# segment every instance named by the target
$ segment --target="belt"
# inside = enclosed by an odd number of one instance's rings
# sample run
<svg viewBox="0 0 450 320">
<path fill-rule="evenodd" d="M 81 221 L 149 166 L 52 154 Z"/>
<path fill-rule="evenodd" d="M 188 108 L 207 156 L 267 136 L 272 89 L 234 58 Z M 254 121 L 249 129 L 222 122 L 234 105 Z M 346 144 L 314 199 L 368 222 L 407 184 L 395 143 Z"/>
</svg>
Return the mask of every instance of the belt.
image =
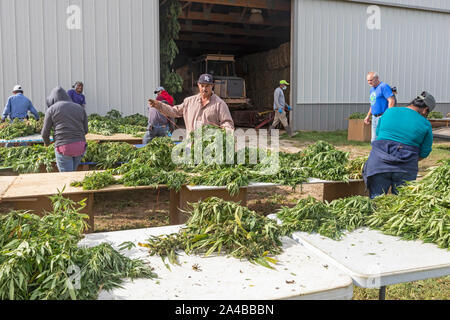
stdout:
<svg viewBox="0 0 450 320">
<path fill-rule="evenodd" d="M 381 114 L 373 115 L 375 117 L 381 117 L 384 113 Z"/>
<path fill-rule="evenodd" d="M 165 128 L 169 127 L 168 126 L 168 125 L 161 126 L 153 125 L 150 127 L 158 129 Z"/>
</svg>

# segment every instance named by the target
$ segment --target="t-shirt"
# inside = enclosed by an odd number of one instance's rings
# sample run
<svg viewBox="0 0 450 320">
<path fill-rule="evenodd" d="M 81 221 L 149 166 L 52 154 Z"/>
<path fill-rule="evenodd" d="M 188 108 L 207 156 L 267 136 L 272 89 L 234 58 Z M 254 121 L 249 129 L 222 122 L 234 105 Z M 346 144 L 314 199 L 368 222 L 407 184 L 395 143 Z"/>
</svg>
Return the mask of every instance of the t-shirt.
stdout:
<svg viewBox="0 0 450 320">
<path fill-rule="evenodd" d="M 420 148 L 420 157 L 424 158 L 428 157 L 432 150 L 433 139 L 432 126 L 428 120 L 417 112 L 411 109 L 404 107 L 402 107 L 388 109 L 380 119 L 377 129 L 378 140 L 390 140 L 402 143 L 406 145 L 418 147 Z"/>
<path fill-rule="evenodd" d="M 68 93 L 69 96 L 71 97 L 72 101 L 82 106 L 86 104 L 85 97 L 83 94 L 79 94 L 74 90 L 69 90 Z"/>
<path fill-rule="evenodd" d="M 370 90 L 370 101 L 372 113 L 374 115 L 378 115 L 382 114 L 388 109 L 389 105 L 388 101 L 387 99 L 393 96 L 393 94 L 392 90 L 389 85 L 383 82 L 379 82 L 381 83 L 375 88 L 373 86 Z"/>
</svg>

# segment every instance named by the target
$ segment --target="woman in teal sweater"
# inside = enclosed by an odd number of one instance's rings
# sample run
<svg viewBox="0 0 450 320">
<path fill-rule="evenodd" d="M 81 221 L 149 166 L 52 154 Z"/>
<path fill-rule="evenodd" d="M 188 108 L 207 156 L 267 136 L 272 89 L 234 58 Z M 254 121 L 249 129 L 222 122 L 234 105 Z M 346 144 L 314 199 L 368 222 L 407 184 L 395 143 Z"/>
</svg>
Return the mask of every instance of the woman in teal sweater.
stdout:
<svg viewBox="0 0 450 320">
<path fill-rule="evenodd" d="M 392 194 L 397 194 L 397 188 L 406 182 L 416 180 L 418 172 L 418 162 L 428 157 L 432 150 L 433 138 L 432 127 L 430 123 L 427 119 L 428 114 L 435 109 L 436 102 L 433 96 L 427 92 L 424 92 L 407 107 L 401 108 L 392 108 L 386 111 L 380 120 L 377 130 L 378 139 L 372 143 L 373 148 L 364 169 L 363 176 L 372 199 L 378 196 L 388 193 L 392 187 Z"/>
</svg>

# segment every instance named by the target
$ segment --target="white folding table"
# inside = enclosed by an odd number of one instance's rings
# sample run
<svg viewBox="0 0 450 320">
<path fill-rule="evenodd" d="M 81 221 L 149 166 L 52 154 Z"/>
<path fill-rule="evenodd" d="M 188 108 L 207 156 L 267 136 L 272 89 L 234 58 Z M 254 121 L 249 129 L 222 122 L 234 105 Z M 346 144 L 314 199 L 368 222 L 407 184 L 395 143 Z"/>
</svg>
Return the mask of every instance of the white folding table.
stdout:
<svg viewBox="0 0 450 320">
<path fill-rule="evenodd" d="M 309 234 L 301 232 L 294 233 L 291 237 L 302 245 L 344 272 L 351 276 L 357 286 L 365 288 L 380 288 L 380 299 L 385 299 L 386 286 L 402 283 L 412 282 L 427 279 L 442 277 L 450 275 L 450 251 L 438 248 L 435 244 L 427 244 L 420 241 L 406 241 L 396 237 L 386 235 L 378 231 L 362 228 L 350 233 L 346 232 L 341 240 L 337 241 L 315 234 Z"/>
<path fill-rule="evenodd" d="M 304 299 L 309 300 L 317 299 L 328 300 L 334 299 L 338 300 L 353 299 L 353 283 L 350 277 L 304 248 L 292 239 L 285 237 L 283 241 L 284 252 L 275 258 L 279 261 L 274 270 L 242 260 L 224 256 L 213 256 L 208 258 L 180 253 L 179 259 L 181 266 L 170 265 L 170 270 L 166 267 L 161 258 L 157 256 L 151 257 L 146 248 L 136 247 L 122 253 L 131 258 L 139 258 L 149 262 L 154 271 L 158 275 L 158 279 L 140 279 L 132 281 L 126 280 L 122 289 L 116 289 L 108 292 L 102 291 L 98 298 L 103 300 L 258 300 Z M 93 246 L 108 242 L 117 248 L 123 242 L 143 243 L 152 236 L 156 236 L 175 233 L 179 231 L 182 226 L 167 227 L 95 234 L 89 234 L 80 242 L 80 246 Z"/>
</svg>

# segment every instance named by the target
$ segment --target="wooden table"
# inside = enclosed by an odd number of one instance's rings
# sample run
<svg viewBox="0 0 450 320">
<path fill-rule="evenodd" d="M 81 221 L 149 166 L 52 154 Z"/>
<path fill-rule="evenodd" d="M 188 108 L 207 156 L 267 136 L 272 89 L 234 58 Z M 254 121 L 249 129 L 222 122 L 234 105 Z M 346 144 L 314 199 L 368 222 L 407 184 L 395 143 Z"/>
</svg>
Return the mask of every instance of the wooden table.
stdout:
<svg viewBox="0 0 450 320">
<path fill-rule="evenodd" d="M 142 144 L 143 140 L 143 138 L 138 138 L 128 134 L 117 134 L 110 136 L 106 136 L 95 134 L 87 134 L 86 136 L 86 140 L 89 141 L 94 141 L 99 143 L 104 142 L 120 142 L 127 143 L 135 145 L 138 144 Z"/>
<path fill-rule="evenodd" d="M 135 190 L 146 190 L 167 189 L 167 186 L 161 185 L 155 188 L 154 186 L 126 187 L 122 185 L 113 185 L 100 190 L 83 190 L 82 188 L 69 186 L 73 182 L 82 181 L 86 175 L 91 174 L 96 171 L 77 171 L 79 172 L 24 174 L 13 177 L 2 177 L 0 191 L 0 202 L 11 202 L 16 210 L 32 210 L 39 214 L 52 211 L 52 205 L 49 197 L 57 194 L 61 191 L 64 196 L 76 202 L 86 199 L 86 207 L 81 211 L 89 216 L 89 232 L 94 231 L 94 216 L 92 209 L 95 194 L 100 193 L 117 192 Z M 248 194 L 248 189 L 260 189 L 280 186 L 272 183 L 252 183 L 248 186 L 242 187 L 237 195 L 231 196 L 225 187 L 183 186 L 180 191 L 170 190 L 170 216 L 169 221 L 172 226 L 184 223 L 189 219 L 185 212 L 189 207 L 189 203 L 196 203 L 201 200 L 212 197 L 217 197 L 227 201 L 239 202 L 243 206 L 247 206 Z M 308 183 L 324 183 L 324 200 L 331 201 L 335 199 L 359 194 L 363 188 L 359 180 L 352 181 L 348 184 L 331 182 L 311 178 Z"/>
<path fill-rule="evenodd" d="M 138 144 L 142 144 L 143 138 L 134 137 L 133 135 L 125 134 L 116 134 L 111 136 L 107 136 L 95 134 L 86 134 L 86 141 L 93 141 L 101 143 L 102 142 L 122 142 L 131 144 L 135 145 Z M 35 134 L 35 135 L 24 137 L 20 137 L 10 140 L 0 140 L 0 146 L 5 146 L 7 143 L 19 145 L 23 143 L 30 144 L 43 144 L 44 142 L 40 134 Z M 49 139 L 53 142 L 53 137 Z"/>
<path fill-rule="evenodd" d="M 76 202 L 86 199 L 86 206 L 82 212 L 89 215 L 89 232 L 94 231 L 94 216 L 92 209 L 95 194 L 102 193 L 127 191 L 136 190 L 147 190 L 168 189 L 163 185 L 157 187 L 151 186 L 129 187 L 118 185 L 109 186 L 100 190 L 83 190 L 82 188 L 69 186 L 73 182 L 82 181 L 86 175 L 91 174 L 93 172 L 82 171 L 77 172 L 27 174 L 11 177 L 0 177 L 0 202 L 11 202 L 16 210 L 32 210 L 39 214 L 52 211 L 52 205 L 49 197 L 57 194 L 61 191 L 64 196 Z M 247 200 L 247 188 L 242 188 L 240 193 L 232 198 L 226 191 L 219 191 L 215 189 L 205 190 L 189 190 L 185 185 L 180 191 L 170 190 L 170 224 L 175 225 L 186 222 L 188 218 L 182 210 L 188 209 L 188 205 L 210 197 L 219 197 L 227 201 L 235 201 L 245 205 Z"/>
</svg>

